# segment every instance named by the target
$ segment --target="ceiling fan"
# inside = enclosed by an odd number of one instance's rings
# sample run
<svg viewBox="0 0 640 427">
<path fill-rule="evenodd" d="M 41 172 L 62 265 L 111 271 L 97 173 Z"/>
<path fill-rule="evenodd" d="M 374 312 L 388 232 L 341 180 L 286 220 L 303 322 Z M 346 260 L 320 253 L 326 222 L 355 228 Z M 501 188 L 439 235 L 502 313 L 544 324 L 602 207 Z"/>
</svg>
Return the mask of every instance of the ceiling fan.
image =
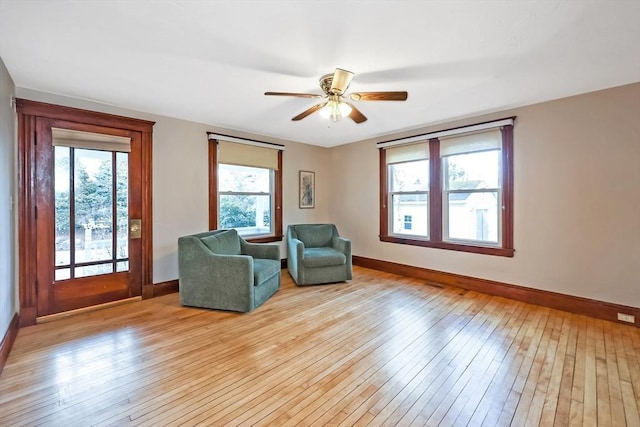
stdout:
<svg viewBox="0 0 640 427">
<path fill-rule="evenodd" d="M 350 102 L 345 101 L 345 93 L 355 73 L 337 67 L 334 73 L 322 76 L 319 81 L 320 86 L 325 95 L 305 93 L 275 92 L 265 92 L 265 95 L 272 96 L 288 96 L 308 98 L 324 98 L 327 100 L 315 105 L 292 118 L 292 121 L 298 121 L 319 110 L 322 116 L 330 119 L 335 122 L 346 116 L 350 117 L 355 123 L 362 123 L 368 119 Z M 406 101 L 408 94 L 406 91 L 393 91 L 389 92 L 353 92 L 347 98 L 354 101 Z"/>
</svg>

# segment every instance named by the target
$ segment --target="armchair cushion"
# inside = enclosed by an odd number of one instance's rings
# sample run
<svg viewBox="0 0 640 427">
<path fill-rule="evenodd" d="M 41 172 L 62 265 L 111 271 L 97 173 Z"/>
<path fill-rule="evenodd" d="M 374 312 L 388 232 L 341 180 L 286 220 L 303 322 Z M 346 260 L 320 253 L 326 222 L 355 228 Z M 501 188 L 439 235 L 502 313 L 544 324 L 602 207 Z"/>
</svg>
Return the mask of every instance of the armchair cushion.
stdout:
<svg viewBox="0 0 640 427">
<path fill-rule="evenodd" d="M 202 237 L 201 240 L 213 253 L 224 255 L 241 255 L 241 246 L 236 229 L 231 229 L 229 230 L 225 230 L 213 235 Z"/>
<path fill-rule="evenodd" d="M 332 247 L 332 238 L 334 234 L 334 226 L 331 224 L 312 224 L 303 226 L 296 227 L 297 237 L 300 241 L 304 242 L 306 248 L 328 247 Z"/>
<path fill-rule="evenodd" d="M 313 247 L 304 249 L 304 259 L 303 263 L 304 267 L 309 267 L 311 268 L 338 265 L 346 265 L 346 255 L 330 247 Z"/>
</svg>

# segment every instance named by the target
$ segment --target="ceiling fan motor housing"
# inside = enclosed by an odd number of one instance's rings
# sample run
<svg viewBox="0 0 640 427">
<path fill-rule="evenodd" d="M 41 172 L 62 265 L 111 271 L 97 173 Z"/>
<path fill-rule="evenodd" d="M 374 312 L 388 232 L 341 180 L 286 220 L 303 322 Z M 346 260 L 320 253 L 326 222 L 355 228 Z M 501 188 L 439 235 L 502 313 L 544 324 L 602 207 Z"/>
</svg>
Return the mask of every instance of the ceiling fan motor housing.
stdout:
<svg viewBox="0 0 640 427">
<path fill-rule="evenodd" d="M 331 95 L 331 89 L 333 78 L 333 74 L 328 74 L 323 76 L 322 76 L 319 81 L 321 88 L 327 95 Z"/>
</svg>

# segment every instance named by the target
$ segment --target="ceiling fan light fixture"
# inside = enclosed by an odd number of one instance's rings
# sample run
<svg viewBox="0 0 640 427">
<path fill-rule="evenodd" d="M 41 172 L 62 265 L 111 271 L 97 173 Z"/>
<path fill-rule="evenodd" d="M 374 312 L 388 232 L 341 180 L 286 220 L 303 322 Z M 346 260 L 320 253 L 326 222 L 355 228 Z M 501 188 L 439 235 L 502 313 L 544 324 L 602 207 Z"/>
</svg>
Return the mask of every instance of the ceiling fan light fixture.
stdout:
<svg viewBox="0 0 640 427">
<path fill-rule="evenodd" d="M 354 75 L 354 73 L 340 68 L 336 68 L 334 75 L 333 74 L 330 90 L 331 93 L 341 95 L 346 91 Z"/>
<path fill-rule="evenodd" d="M 318 110 L 322 118 L 327 119 L 330 127 L 332 121 L 336 122 L 345 117 L 347 117 L 357 124 L 367 121 L 367 117 L 354 105 L 342 99 L 347 99 L 346 92 L 355 73 L 337 67 L 334 73 L 323 75 L 319 80 L 320 87 L 325 95 L 321 95 L 310 93 L 278 92 L 265 92 L 265 95 L 278 96 L 291 96 L 305 98 L 325 98 L 326 101 L 318 103 L 292 118 L 291 121 L 298 121 L 303 119 Z M 406 91 L 380 91 L 376 92 L 359 92 L 348 94 L 348 99 L 354 101 L 406 101 L 408 95 Z"/>
<path fill-rule="evenodd" d="M 352 110 L 352 107 L 346 103 L 338 100 L 329 100 L 325 105 L 320 111 L 320 116 L 326 119 L 330 119 L 334 122 L 336 122 L 342 118 L 349 116 Z"/>
</svg>

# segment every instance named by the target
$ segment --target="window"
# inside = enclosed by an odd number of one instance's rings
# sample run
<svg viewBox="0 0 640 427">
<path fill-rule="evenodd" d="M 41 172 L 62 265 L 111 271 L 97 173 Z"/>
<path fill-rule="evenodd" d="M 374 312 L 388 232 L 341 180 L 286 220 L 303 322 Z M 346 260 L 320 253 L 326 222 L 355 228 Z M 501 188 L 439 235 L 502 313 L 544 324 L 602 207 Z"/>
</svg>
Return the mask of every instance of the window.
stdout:
<svg viewBox="0 0 640 427">
<path fill-rule="evenodd" d="M 282 240 L 282 218 L 281 211 L 282 189 L 281 171 L 282 165 L 282 146 L 260 143 L 250 145 L 213 139 L 210 134 L 210 151 L 209 156 L 210 172 L 209 176 L 210 184 L 209 217 L 210 229 L 235 228 L 240 235 L 253 242 L 265 242 Z"/>
<path fill-rule="evenodd" d="M 404 229 L 407 230 L 411 230 L 412 228 L 412 216 L 410 215 L 405 215 L 404 218 Z"/>
<path fill-rule="evenodd" d="M 429 158 L 428 145 L 425 143 L 408 146 L 396 147 L 388 150 L 386 158 L 389 178 L 388 189 L 388 203 L 391 208 L 389 219 L 389 227 L 394 234 L 400 234 L 413 235 L 421 237 L 428 237 L 429 193 Z"/>
<path fill-rule="evenodd" d="M 381 214 L 380 237 L 382 241 L 504 256 L 513 256 L 512 162 L 513 118 L 493 123 L 483 124 L 411 138 L 408 144 L 402 145 L 395 141 L 386 146 L 380 143 L 381 169 Z"/>
<path fill-rule="evenodd" d="M 474 243 L 495 246 L 501 244 L 500 221 L 500 211 L 502 195 L 500 180 L 501 147 L 502 147 L 500 130 L 493 130 L 440 140 L 439 146 L 443 173 L 443 223 L 444 227 L 443 240 L 450 242 Z"/>
<path fill-rule="evenodd" d="M 271 221 L 274 200 L 273 193 L 273 183 L 274 171 L 269 169 L 225 164 L 219 163 L 218 170 L 219 206 L 218 227 L 227 229 L 235 228 L 241 236 L 249 236 L 271 234 L 273 229 Z"/>
</svg>

